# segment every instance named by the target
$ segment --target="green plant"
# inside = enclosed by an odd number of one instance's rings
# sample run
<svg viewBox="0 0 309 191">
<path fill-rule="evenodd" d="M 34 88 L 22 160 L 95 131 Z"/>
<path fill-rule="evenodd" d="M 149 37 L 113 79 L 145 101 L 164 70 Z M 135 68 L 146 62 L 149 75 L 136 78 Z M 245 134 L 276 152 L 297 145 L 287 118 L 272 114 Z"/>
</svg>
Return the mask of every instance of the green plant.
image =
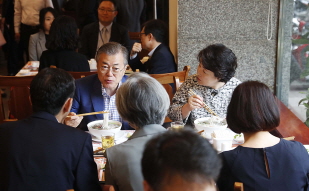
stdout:
<svg viewBox="0 0 309 191">
<path fill-rule="evenodd" d="M 308 92 L 299 92 L 307 95 L 306 96 L 306 97 L 300 100 L 298 104 L 299 105 L 304 105 L 306 109 L 306 119 L 305 123 L 307 126 L 308 128 L 309 126 L 309 87 L 307 91 Z"/>
</svg>

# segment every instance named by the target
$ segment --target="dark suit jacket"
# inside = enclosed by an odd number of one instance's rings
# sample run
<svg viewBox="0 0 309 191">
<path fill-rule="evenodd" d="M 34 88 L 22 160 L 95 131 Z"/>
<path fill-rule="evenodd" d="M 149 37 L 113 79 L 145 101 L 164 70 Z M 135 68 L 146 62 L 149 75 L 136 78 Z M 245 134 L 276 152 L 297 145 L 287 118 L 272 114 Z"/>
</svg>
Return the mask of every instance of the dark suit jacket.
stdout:
<svg viewBox="0 0 309 191">
<path fill-rule="evenodd" d="M 101 111 L 105 110 L 103 101 L 102 88 L 101 83 L 98 78 L 98 74 L 95 74 L 76 80 L 76 88 L 73 103 L 71 110 L 71 112 L 74 112 L 78 114 L 80 113 L 84 113 Z M 97 120 L 103 119 L 103 115 L 101 114 L 96 114 L 98 115 L 94 115 L 84 116 L 83 119 L 78 127 L 82 129 L 83 130 L 88 131 L 87 123 Z M 128 124 L 128 122 L 123 122 L 122 125 L 122 130 L 128 129 L 132 129 L 133 130 Z M 122 83 L 125 82 L 128 77 L 125 75 L 122 79 Z"/>
<path fill-rule="evenodd" d="M 146 15 L 146 4 L 145 0 L 116 0 L 117 7 L 118 13 L 116 19 L 117 23 L 118 23 L 124 26 L 131 32 L 140 32 L 141 30 L 141 23 L 143 23 L 147 20 Z"/>
<path fill-rule="evenodd" d="M 135 58 L 131 60 L 129 60 L 129 64 L 131 68 L 135 71 L 136 69 L 140 69 L 140 71 L 142 71 L 146 72 L 150 74 L 158 74 L 175 72 L 177 71 L 176 66 L 175 60 L 173 55 L 169 48 L 165 45 L 164 44 L 160 44 L 155 50 L 153 54 L 150 59 L 143 64 L 141 62 L 138 56 Z"/>
<path fill-rule="evenodd" d="M 84 72 L 90 71 L 90 67 L 87 58 L 83 55 L 74 51 L 68 50 L 61 50 L 55 51 L 47 50 L 42 53 L 40 60 L 40 63 L 39 70 L 41 70 L 44 68 L 49 67 L 54 64 L 57 68 L 61 68 L 67 71 Z"/>
<path fill-rule="evenodd" d="M 82 32 L 81 37 L 81 47 L 78 51 L 83 54 L 89 59 L 94 58 L 96 54 L 98 42 L 99 28 L 99 22 L 95 22 L 85 26 Z M 117 42 L 121 44 L 125 47 L 126 47 L 128 51 L 130 50 L 130 46 L 128 30 L 126 28 L 119 24 L 115 22 L 113 22 L 111 29 L 111 36 L 109 42 Z"/>
<path fill-rule="evenodd" d="M 54 116 L 45 112 L 34 113 L 31 117 L 20 121 L 0 124 L 0 190 L 25 191 L 49 191 L 53 191 L 57 190 L 62 191 L 69 189 L 81 190 L 86 191 L 93 190 L 97 191 L 101 190 L 98 180 L 96 164 L 93 159 L 93 152 L 91 139 L 90 135 L 80 130 L 58 123 Z"/>
</svg>

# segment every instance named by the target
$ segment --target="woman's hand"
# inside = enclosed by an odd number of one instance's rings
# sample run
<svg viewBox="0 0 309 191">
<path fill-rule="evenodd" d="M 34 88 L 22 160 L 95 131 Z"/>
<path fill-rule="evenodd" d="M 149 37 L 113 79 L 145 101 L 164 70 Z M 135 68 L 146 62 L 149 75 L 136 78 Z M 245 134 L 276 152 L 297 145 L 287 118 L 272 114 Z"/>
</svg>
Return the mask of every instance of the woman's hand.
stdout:
<svg viewBox="0 0 309 191">
<path fill-rule="evenodd" d="M 189 115 L 191 111 L 198 108 L 202 108 L 204 104 L 203 103 L 203 98 L 197 95 L 192 95 L 194 96 L 189 97 L 188 101 L 182 108 L 182 115 L 183 119 L 189 116 Z"/>
</svg>

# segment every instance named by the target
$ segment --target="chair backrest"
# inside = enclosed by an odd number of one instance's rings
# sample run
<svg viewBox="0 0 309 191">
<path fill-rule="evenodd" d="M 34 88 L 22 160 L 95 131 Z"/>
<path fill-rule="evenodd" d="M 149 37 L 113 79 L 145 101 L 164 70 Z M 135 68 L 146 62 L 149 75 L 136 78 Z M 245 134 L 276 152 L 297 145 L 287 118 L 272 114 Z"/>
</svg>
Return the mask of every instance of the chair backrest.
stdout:
<svg viewBox="0 0 309 191">
<path fill-rule="evenodd" d="M 5 103 L 2 98 L 1 96 L 0 99 L 0 107 L 1 105 L 0 112 L 0 123 L 18 119 L 23 119 L 31 115 L 32 113 L 32 107 L 30 99 L 30 92 L 29 90 L 31 82 L 34 77 L 35 76 L 0 76 L 0 87 L 5 87 L 10 89 L 10 96 L 9 100 Z M 7 106 L 9 110 L 9 116 L 7 117 L 5 116 L 5 112 L 4 107 Z"/>
<path fill-rule="evenodd" d="M 101 185 L 101 187 L 102 191 L 115 191 L 114 186 L 112 185 Z"/>
<path fill-rule="evenodd" d="M 175 92 L 170 84 L 174 84 L 175 90 L 177 90 L 180 86 L 180 85 L 188 76 L 190 70 L 190 66 L 185 66 L 183 70 L 184 71 L 175 72 L 171 73 L 157 74 L 150 74 L 150 76 L 154 78 L 160 82 L 164 87 L 170 98 L 170 100 L 171 102 L 174 95 Z M 171 120 L 167 117 L 166 117 L 164 122 L 171 122 Z"/>
<path fill-rule="evenodd" d="M 244 188 L 243 183 L 239 182 L 235 182 L 234 185 L 234 191 L 244 191 Z"/>
<path fill-rule="evenodd" d="M 97 72 L 96 71 L 84 72 L 69 72 L 71 71 L 67 72 L 70 73 L 73 77 L 75 79 L 79 79 L 93 74 L 97 74 Z"/>
<path fill-rule="evenodd" d="M 183 71 L 169 73 L 159 74 L 150 74 L 150 76 L 154 78 L 160 82 L 162 84 L 174 84 L 176 88 L 176 90 L 180 87 L 181 83 L 185 81 L 185 80 L 188 76 L 190 70 L 190 66 L 185 66 L 183 70 Z"/>
</svg>

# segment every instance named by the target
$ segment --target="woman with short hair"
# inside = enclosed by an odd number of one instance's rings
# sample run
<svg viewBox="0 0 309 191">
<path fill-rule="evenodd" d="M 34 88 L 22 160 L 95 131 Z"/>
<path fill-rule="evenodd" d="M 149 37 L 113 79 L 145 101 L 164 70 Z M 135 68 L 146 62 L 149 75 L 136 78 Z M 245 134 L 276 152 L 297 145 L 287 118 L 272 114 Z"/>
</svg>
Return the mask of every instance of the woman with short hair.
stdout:
<svg viewBox="0 0 309 191">
<path fill-rule="evenodd" d="M 143 190 L 143 184 L 142 186 L 143 179 L 141 169 L 141 160 L 144 147 L 147 141 L 151 139 L 154 136 L 166 131 L 165 127 L 162 127 L 170 102 L 168 94 L 162 85 L 156 80 L 148 75 L 149 74 L 139 72 L 131 75 L 126 82 L 121 85 L 117 91 L 116 98 L 116 104 L 118 112 L 123 119 L 129 122 L 131 126 L 136 130 L 130 138 L 125 142 L 107 149 L 105 153 L 106 155 L 107 161 L 105 169 L 105 183 L 114 185 L 117 190 L 124 191 Z"/>
<path fill-rule="evenodd" d="M 213 44 L 200 51 L 197 57 L 199 64 L 197 70 L 197 74 L 189 77 L 181 86 L 173 98 L 171 107 L 168 115 L 172 121 L 182 121 L 186 122 L 189 120 L 193 124 L 194 120 L 204 117 L 209 117 L 212 115 L 203 108 L 203 102 L 220 117 L 225 118 L 228 104 L 233 91 L 237 85 L 241 83 L 239 80 L 234 77 L 235 71 L 237 67 L 237 59 L 233 51 L 222 44 Z M 197 95 L 190 96 L 188 92 L 191 88 Z"/>
<path fill-rule="evenodd" d="M 40 65 L 39 70 L 48 67 L 52 65 L 58 67 L 56 68 L 61 68 L 67 71 L 85 72 L 90 71 L 89 63 L 86 56 L 76 52 L 79 46 L 79 37 L 77 32 L 78 30 L 74 17 L 63 15 L 58 17 L 53 21 L 50 32 L 49 38 L 47 39 L 46 46 L 47 50 L 43 52 L 40 61 Z"/>
<path fill-rule="evenodd" d="M 230 129 L 236 133 L 244 133 L 244 143 L 233 150 L 224 152 L 220 154 L 223 160 L 223 167 L 221 171 L 219 179 L 217 183 L 220 191 L 226 191 L 233 190 L 234 182 L 240 182 L 244 183 L 244 190 L 255 191 L 267 190 L 294 191 L 301 191 L 308 190 L 309 158 L 308 153 L 302 144 L 296 141 L 289 141 L 275 137 L 268 132 L 277 127 L 280 123 L 280 113 L 275 97 L 269 88 L 263 83 L 256 81 L 247 81 L 239 85 L 234 91 L 227 112 L 227 122 Z"/>
</svg>

